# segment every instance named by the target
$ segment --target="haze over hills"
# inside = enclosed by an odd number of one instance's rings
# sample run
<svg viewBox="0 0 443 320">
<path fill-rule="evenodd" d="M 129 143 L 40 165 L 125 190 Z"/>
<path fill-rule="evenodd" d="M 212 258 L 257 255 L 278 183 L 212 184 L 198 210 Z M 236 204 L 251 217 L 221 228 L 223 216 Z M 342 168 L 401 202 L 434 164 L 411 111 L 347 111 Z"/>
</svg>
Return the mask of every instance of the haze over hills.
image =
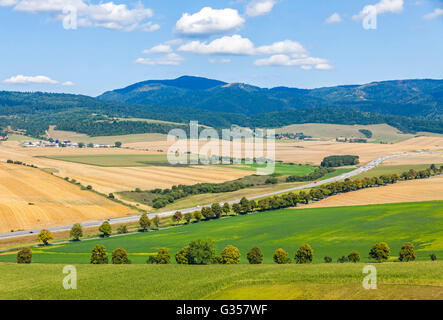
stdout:
<svg viewBox="0 0 443 320">
<path fill-rule="evenodd" d="M 184 76 L 173 80 L 150 80 L 134 84 L 122 89 L 106 92 L 97 98 L 101 100 L 160 107 L 189 107 L 219 112 L 238 113 L 249 115 L 288 110 L 314 108 L 338 108 L 397 115 L 434 120 L 443 120 L 443 80 L 400 80 L 377 82 L 366 84 L 329 87 L 314 89 L 303 89 L 283 87 L 277 87 L 269 89 L 241 83 L 228 83 L 221 81 L 197 77 Z"/>
</svg>

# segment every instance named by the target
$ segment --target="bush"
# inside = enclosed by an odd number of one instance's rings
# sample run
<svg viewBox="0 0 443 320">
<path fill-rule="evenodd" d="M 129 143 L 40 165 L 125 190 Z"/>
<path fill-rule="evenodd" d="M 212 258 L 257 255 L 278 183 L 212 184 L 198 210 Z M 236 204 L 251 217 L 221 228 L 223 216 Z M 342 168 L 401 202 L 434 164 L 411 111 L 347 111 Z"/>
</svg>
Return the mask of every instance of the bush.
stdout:
<svg viewBox="0 0 443 320">
<path fill-rule="evenodd" d="M 107 254 L 106 249 L 103 245 L 96 245 L 92 250 L 90 262 L 92 264 L 108 264 L 108 258 Z"/>
<path fill-rule="evenodd" d="M 170 259 L 171 257 L 168 251 L 168 249 L 164 248 L 160 248 L 157 253 L 156 260 L 158 265 L 159 264 L 170 264 Z"/>
<path fill-rule="evenodd" d="M 198 222 L 200 222 L 201 221 L 203 217 L 200 211 L 197 211 L 193 213 L 194 219 Z"/>
<path fill-rule="evenodd" d="M 281 248 L 280 248 L 276 250 L 273 257 L 274 262 L 278 264 L 290 264 L 291 262 L 291 261 L 287 252 Z"/>
<path fill-rule="evenodd" d="M 303 244 L 297 251 L 295 255 L 295 262 L 298 264 L 308 264 L 312 262 L 313 258 L 314 251 L 310 245 L 308 244 Z"/>
<path fill-rule="evenodd" d="M 348 258 L 347 256 L 348 261 L 355 263 L 359 262 L 360 260 L 360 256 L 359 252 L 355 251 L 352 251 L 348 256 Z"/>
<path fill-rule="evenodd" d="M 186 222 L 186 224 L 189 224 L 191 222 L 192 218 L 192 213 L 186 213 L 184 216 L 184 218 Z"/>
<path fill-rule="evenodd" d="M 189 245 L 189 264 L 196 265 L 208 265 L 213 263 L 216 256 L 216 252 L 214 243 L 210 240 L 203 240 L 199 239 L 199 240 L 192 241 Z"/>
<path fill-rule="evenodd" d="M 348 262 L 348 258 L 344 256 L 343 256 L 337 259 L 338 264 L 339 263 L 344 263 Z"/>
<path fill-rule="evenodd" d="M 80 239 L 83 235 L 83 230 L 81 224 L 77 224 L 79 223 L 75 224 L 74 224 L 70 232 L 70 237 L 75 241 L 79 241 Z"/>
<path fill-rule="evenodd" d="M 128 255 L 126 250 L 121 248 L 117 248 L 119 249 L 115 249 L 112 253 L 112 263 L 115 264 L 130 264 L 130 260 L 128 259 Z"/>
<path fill-rule="evenodd" d="M 17 254 L 17 263 L 20 264 L 30 264 L 32 260 L 32 252 L 30 248 L 22 248 Z"/>
<path fill-rule="evenodd" d="M 256 246 L 254 246 L 247 254 L 247 258 L 249 262 L 249 264 L 262 264 L 263 260 L 263 254 L 261 250 Z"/>
<path fill-rule="evenodd" d="M 325 256 L 324 258 L 324 262 L 327 263 L 332 263 L 332 258 L 328 256 Z"/>
<path fill-rule="evenodd" d="M 190 247 L 188 246 L 186 246 L 178 252 L 175 256 L 175 257 L 177 264 L 189 264 L 189 251 Z"/>
<path fill-rule="evenodd" d="M 148 214 L 144 214 L 140 217 L 139 222 L 139 224 L 142 231 L 144 232 L 148 230 L 150 230 L 149 229 L 151 225 L 151 221 L 147 215 Z"/>
<path fill-rule="evenodd" d="M 221 264 L 238 264 L 240 261 L 240 257 L 241 255 L 239 249 L 231 245 L 226 246 L 221 253 Z"/>
<path fill-rule="evenodd" d="M 387 244 L 388 243 L 382 242 L 375 244 L 371 249 L 369 253 L 370 258 L 374 259 L 378 262 L 384 262 L 388 260 L 390 256 L 390 249 Z"/>
<path fill-rule="evenodd" d="M 437 256 L 435 254 L 431 254 L 430 257 L 431 261 L 436 261 L 437 260 Z"/>
<path fill-rule="evenodd" d="M 51 232 L 45 229 L 43 229 L 38 235 L 38 240 L 42 242 L 43 242 L 44 245 L 48 245 L 49 241 L 52 240 L 53 240 L 53 236 Z"/>
<path fill-rule="evenodd" d="M 149 264 L 157 264 L 157 261 L 156 256 L 150 255 L 147 260 L 146 263 Z"/>
<path fill-rule="evenodd" d="M 105 221 L 100 227 L 99 230 L 102 234 L 103 237 L 109 237 L 112 233 L 112 228 L 109 222 Z"/>
<path fill-rule="evenodd" d="M 117 229 L 117 233 L 120 234 L 124 234 L 128 233 L 128 226 L 126 225 L 120 225 Z"/>
<path fill-rule="evenodd" d="M 408 242 L 408 243 L 403 244 L 399 254 L 399 259 L 402 263 L 403 262 L 415 261 L 416 257 L 416 254 L 414 246 L 412 243 Z"/>
</svg>

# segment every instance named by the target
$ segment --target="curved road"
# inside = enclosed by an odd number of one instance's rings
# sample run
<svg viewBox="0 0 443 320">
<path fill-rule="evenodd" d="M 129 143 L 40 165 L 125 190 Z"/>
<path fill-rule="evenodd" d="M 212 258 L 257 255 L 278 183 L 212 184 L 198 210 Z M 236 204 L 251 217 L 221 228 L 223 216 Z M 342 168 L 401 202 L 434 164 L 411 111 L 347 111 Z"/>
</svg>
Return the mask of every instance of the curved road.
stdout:
<svg viewBox="0 0 443 320">
<path fill-rule="evenodd" d="M 401 153 L 381 157 L 371 162 L 352 171 L 326 180 L 322 180 L 318 182 L 283 190 L 248 198 L 249 200 L 253 200 L 265 197 L 272 196 L 293 191 L 312 188 L 318 186 L 352 177 L 368 171 L 376 167 L 386 160 L 398 157 L 421 155 L 422 154 L 442 154 L 443 151 L 435 151 L 433 152 Z M 40 229 L 3 233 L 0 234 L 0 239 L 11 238 L 30 235 L 40 232 L 41 228 Z M 125 223 L 138 222 L 140 215 L 136 216 L 126 217 L 106 220 L 111 224 Z M 67 231 L 71 229 L 73 225 L 67 225 L 63 226 L 59 226 L 46 229 L 52 232 L 63 231 Z M 172 216 L 177 210 L 151 214 L 147 215 L 151 218 L 156 216 L 163 217 Z M 99 227 L 104 222 L 103 221 L 94 221 L 82 223 L 83 227 Z M 198 211 L 202 209 L 202 206 L 198 206 L 193 208 L 181 209 L 179 211 L 183 213 Z M 231 205 L 240 201 L 239 200 L 229 202 Z"/>
</svg>

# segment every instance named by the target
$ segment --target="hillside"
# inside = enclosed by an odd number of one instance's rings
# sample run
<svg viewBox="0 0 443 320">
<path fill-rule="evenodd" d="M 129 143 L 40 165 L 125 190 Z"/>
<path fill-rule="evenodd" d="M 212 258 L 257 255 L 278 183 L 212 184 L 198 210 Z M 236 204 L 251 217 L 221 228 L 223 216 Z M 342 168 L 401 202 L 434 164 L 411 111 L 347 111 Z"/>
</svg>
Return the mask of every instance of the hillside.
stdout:
<svg viewBox="0 0 443 320">
<path fill-rule="evenodd" d="M 278 111 L 311 108 L 340 108 L 429 119 L 442 120 L 443 108 L 443 80 L 406 80 L 375 82 L 369 84 L 329 87 L 309 90 L 305 89 L 282 87 L 267 89 L 240 83 L 229 84 L 216 80 L 188 76 L 170 80 L 153 80 L 137 83 L 122 89 L 106 92 L 97 98 L 106 101 L 114 101 L 151 106 L 178 107 L 191 107 L 213 111 L 220 111 L 250 115 Z"/>
</svg>

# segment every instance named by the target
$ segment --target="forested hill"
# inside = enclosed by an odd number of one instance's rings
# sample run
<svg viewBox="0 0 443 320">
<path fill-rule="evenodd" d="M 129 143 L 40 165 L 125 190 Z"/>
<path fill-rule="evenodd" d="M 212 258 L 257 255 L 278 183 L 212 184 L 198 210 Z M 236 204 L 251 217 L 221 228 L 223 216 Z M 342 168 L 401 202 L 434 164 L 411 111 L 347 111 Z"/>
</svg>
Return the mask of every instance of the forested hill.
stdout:
<svg viewBox="0 0 443 320">
<path fill-rule="evenodd" d="M 240 83 L 228 84 L 222 81 L 187 76 L 172 80 L 151 80 L 135 84 L 122 89 L 107 92 L 97 98 L 101 100 L 160 107 L 189 107 L 217 112 L 240 113 L 248 116 L 272 112 L 315 108 L 344 109 L 433 120 L 443 120 L 443 80 L 402 80 L 377 82 L 361 85 L 340 86 L 314 89 L 310 90 L 284 87 L 279 87 L 268 89 Z"/>
</svg>

